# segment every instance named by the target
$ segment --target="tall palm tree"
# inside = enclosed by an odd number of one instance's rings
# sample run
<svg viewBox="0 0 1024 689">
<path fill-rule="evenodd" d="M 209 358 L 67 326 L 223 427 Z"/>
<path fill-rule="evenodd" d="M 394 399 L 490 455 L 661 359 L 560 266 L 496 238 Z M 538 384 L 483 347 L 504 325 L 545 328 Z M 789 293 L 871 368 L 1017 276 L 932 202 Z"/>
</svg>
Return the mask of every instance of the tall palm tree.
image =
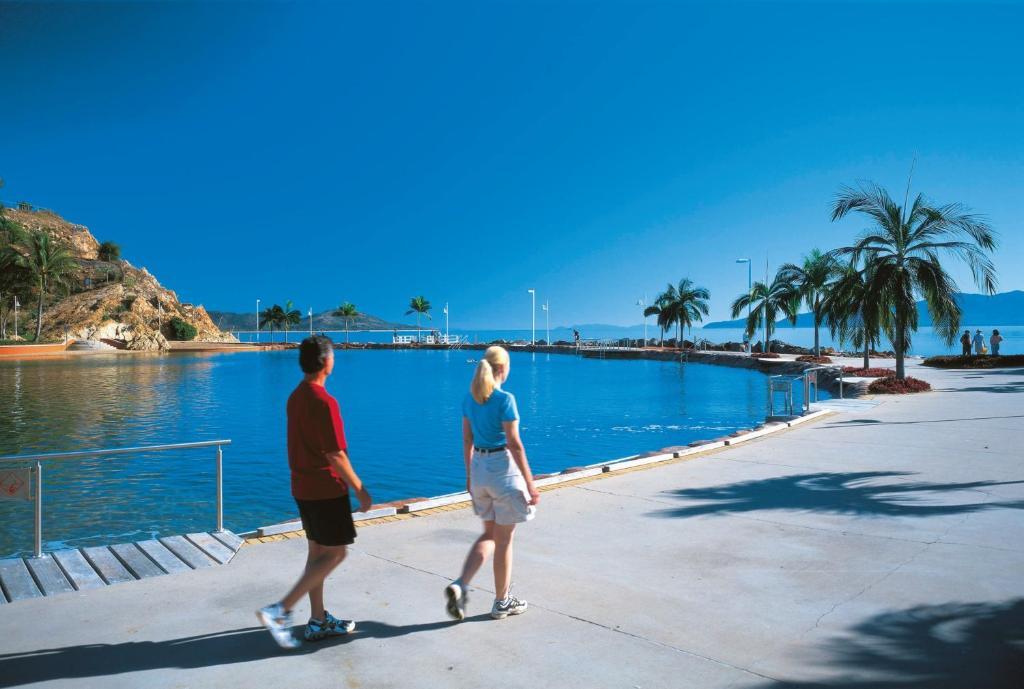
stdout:
<svg viewBox="0 0 1024 689">
<path fill-rule="evenodd" d="M 286 300 L 285 305 L 282 310 L 281 315 L 281 323 L 286 333 L 286 341 L 288 341 L 288 335 L 291 326 L 301 324 L 301 313 L 295 309 L 292 300 Z"/>
<path fill-rule="evenodd" d="M 346 301 L 341 304 L 332 314 L 335 317 L 340 317 L 344 319 L 346 335 L 346 345 L 349 341 L 349 330 L 351 320 L 358 316 L 359 312 L 354 304 Z"/>
<path fill-rule="evenodd" d="M 40 341 L 42 329 L 44 301 L 50 289 L 55 286 L 66 286 L 71 273 L 79 266 L 70 252 L 62 243 L 52 240 L 48 232 L 38 231 L 30 234 L 22 246 L 12 248 L 16 255 L 9 257 L 15 265 L 27 271 L 35 284 L 38 294 L 36 341 Z"/>
<path fill-rule="evenodd" d="M 837 274 L 837 262 L 834 256 L 822 252 L 816 248 L 804 257 L 801 265 L 790 263 L 784 264 L 779 271 L 785 280 L 792 284 L 799 293 L 812 313 L 814 322 L 814 356 L 820 356 L 819 328 L 825 316 L 823 302 Z"/>
<path fill-rule="evenodd" d="M 758 281 L 754 282 L 749 293 L 744 293 L 735 299 L 731 307 L 733 318 L 737 318 L 746 307 L 751 306 L 744 331 L 751 340 L 762 324 L 765 329 L 765 340 L 763 351 L 769 353 L 771 337 L 775 329 L 775 324 L 780 313 L 795 325 L 798 310 L 802 297 L 793 285 L 787 281 L 781 271 L 776 274 L 771 284 Z"/>
<path fill-rule="evenodd" d="M 859 269 L 854 263 L 844 266 L 823 301 L 822 307 L 833 338 L 837 338 L 842 343 L 849 341 L 856 347 L 863 350 L 863 368 L 870 368 L 870 350 L 880 342 L 883 331 L 891 333 L 891 319 L 886 311 L 869 292 L 873 279 L 871 272 L 873 267 L 869 264 Z"/>
<path fill-rule="evenodd" d="M 431 319 L 430 313 L 431 305 L 429 301 L 423 296 L 418 296 L 411 299 L 409 306 L 409 310 L 407 310 L 405 315 L 409 315 L 413 313 L 417 313 L 417 343 L 420 339 L 420 321 L 421 315 L 425 315 L 429 319 Z"/>
<path fill-rule="evenodd" d="M 273 336 L 275 327 L 281 327 L 284 322 L 284 309 L 279 305 L 276 304 L 263 310 L 260 315 L 260 323 L 261 329 L 265 327 L 269 327 L 271 337 L 270 341 L 273 342 Z"/>
<path fill-rule="evenodd" d="M 685 332 L 686 327 L 692 329 L 693 323 L 702 321 L 704 316 L 709 315 L 709 307 L 710 291 L 703 287 L 695 286 L 689 278 L 682 278 L 675 290 L 675 314 L 677 326 L 677 340 L 681 337 L 680 328 Z"/>
<path fill-rule="evenodd" d="M 961 310 L 955 299 L 957 284 L 940 263 L 940 254 L 951 255 L 967 264 L 978 287 L 989 295 L 996 291 L 995 267 L 989 255 L 997 246 L 995 231 L 984 221 L 961 204 L 933 205 L 919 193 L 908 209 L 909 183 L 903 206 L 897 204 L 883 187 L 873 184 L 865 184 L 858 187 L 844 187 L 837 196 L 832 213 L 833 222 L 855 212 L 868 216 L 874 225 L 862 234 L 853 245 L 835 250 L 833 254 L 856 262 L 862 260 L 872 265 L 869 296 L 892 315 L 893 327 L 893 344 L 896 355 L 896 375 L 899 380 L 905 378 L 905 355 L 911 344 L 911 333 L 916 331 L 918 323 L 916 301 L 919 295 L 925 301 L 935 329 L 948 344 L 952 344 L 960 327 Z"/>
<path fill-rule="evenodd" d="M 664 336 L 665 332 L 671 325 L 667 320 L 666 312 L 663 311 L 659 296 L 652 305 L 646 307 L 643 313 L 645 318 L 652 315 L 657 317 L 656 321 L 660 331 L 660 339 L 659 346 L 664 347 Z"/>
</svg>

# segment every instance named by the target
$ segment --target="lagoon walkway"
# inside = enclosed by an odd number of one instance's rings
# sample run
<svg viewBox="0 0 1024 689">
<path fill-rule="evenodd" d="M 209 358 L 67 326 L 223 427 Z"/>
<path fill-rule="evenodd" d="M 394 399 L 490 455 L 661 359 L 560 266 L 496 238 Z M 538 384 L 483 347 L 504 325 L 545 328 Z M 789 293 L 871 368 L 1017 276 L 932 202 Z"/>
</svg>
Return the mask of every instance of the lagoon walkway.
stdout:
<svg viewBox="0 0 1024 689">
<path fill-rule="evenodd" d="M 0 686 L 67 687 L 511 687 L 603 688 L 838 687 L 1021 687 L 1024 673 L 1024 371 L 934 371 L 913 365 L 910 374 L 931 381 L 935 393 L 879 399 L 761 439 L 661 465 L 582 481 L 544 492 L 538 518 L 517 534 L 516 592 L 531 602 L 526 616 L 490 621 L 490 574 L 484 573 L 470 599 L 470 617 L 459 625 L 446 620 L 441 593 L 477 532 L 477 521 L 466 508 L 364 528 L 346 564 L 328 580 L 328 606 L 336 615 L 357 618 L 360 628 L 350 637 L 283 654 L 255 622 L 253 610 L 280 595 L 299 573 L 305 546 L 300 538 L 245 546 L 228 566 L 0 606 Z"/>
</svg>

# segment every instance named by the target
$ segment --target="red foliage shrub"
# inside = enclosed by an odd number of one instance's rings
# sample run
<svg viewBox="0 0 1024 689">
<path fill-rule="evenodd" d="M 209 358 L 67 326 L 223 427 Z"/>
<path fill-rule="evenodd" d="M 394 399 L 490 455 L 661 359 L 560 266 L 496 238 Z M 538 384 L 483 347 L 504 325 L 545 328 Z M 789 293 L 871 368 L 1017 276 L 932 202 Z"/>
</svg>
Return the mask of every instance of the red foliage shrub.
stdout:
<svg viewBox="0 0 1024 689">
<path fill-rule="evenodd" d="M 796 361 L 801 362 L 806 362 L 820 364 L 828 364 L 832 363 L 832 359 L 827 356 L 801 355 L 796 358 Z"/>
<path fill-rule="evenodd" d="M 899 380 L 894 376 L 890 376 L 873 381 L 868 388 L 869 393 L 878 394 L 903 394 L 921 392 L 931 390 L 930 385 L 924 381 L 910 377 L 908 377 L 903 380 Z"/>
<path fill-rule="evenodd" d="M 852 375 L 858 377 L 877 377 L 895 376 L 895 370 L 888 368 L 867 368 L 867 369 L 849 366 L 845 366 L 843 369 L 843 374 Z"/>
<path fill-rule="evenodd" d="M 778 353 L 772 352 L 755 352 L 750 355 L 753 358 L 760 358 L 758 359 L 767 358 L 773 359 L 781 357 Z"/>
</svg>

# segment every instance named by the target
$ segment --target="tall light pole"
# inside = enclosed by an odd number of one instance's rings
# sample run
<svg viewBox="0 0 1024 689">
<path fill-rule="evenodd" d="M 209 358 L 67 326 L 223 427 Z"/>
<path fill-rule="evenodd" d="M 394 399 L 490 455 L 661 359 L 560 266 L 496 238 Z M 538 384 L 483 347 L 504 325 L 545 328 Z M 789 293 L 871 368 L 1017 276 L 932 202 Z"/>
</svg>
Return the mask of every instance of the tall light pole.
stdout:
<svg viewBox="0 0 1024 689">
<path fill-rule="evenodd" d="M 536 322 L 535 324 L 536 317 L 535 310 L 536 306 L 535 301 L 535 289 L 528 289 L 528 291 L 531 295 L 531 299 L 532 307 L 531 311 L 532 317 L 532 327 L 531 346 L 535 345 L 535 336 Z"/>
<path fill-rule="evenodd" d="M 14 333 L 16 339 L 18 336 L 18 309 L 20 305 L 17 295 L 15 295 L 13 304 L 15 317 L 14 324 Z"/>
<path fill-rule="evenodd" d="M 752 285 L 752 262 L 750 258 L 742 258 L 736 259 L 736 263 L 741 264 L 746 263 L 748 266 L 748 323 L 749 321 L 751 307 L 750 304 Z M 753 344 L 748 340 L 747 347 L 749 352 Z"/>
<path fill-rule="evenodd" d="M 443 314 L 445 318 L 445 345 L 449 344 L 449 305 L 446 301 L 443 310 Z"/>
<path fill-rule="evenodd" d="M 260 329 L 259 318 L 259 313 L 260 299 L 256 299 L 256 331 L 255 336 L 257 344 L 259 341 L 259 333 Z"/>
<path fill-rule="evenodd" d="M 636 305 L 641 307 L 642 312 L 643 316 L 644 330 L 644 340 L 643 347 L 645 348 L 647 345 L 647 316 L 645 312 L 647 304 L 647 296 L 648 295 L 644 294 L 643 298 L 637 301 Z"/>
<path fill-rule="evenodd" d="M 543 305 L 542 304 L 542 309 L 545 313 L 546 323 L 546 342 L 549 346 L 551 344 L 550 335 L 549 304 L 549 302 L 547 299 Z"/>
<path fill-rule="evenodd" d="M 313 334 L 313 311 L 311 307 L 309 307 L 308 312 L 309 319 L 310 325 L 310 335 L 312 338 Z"/>
</svg>

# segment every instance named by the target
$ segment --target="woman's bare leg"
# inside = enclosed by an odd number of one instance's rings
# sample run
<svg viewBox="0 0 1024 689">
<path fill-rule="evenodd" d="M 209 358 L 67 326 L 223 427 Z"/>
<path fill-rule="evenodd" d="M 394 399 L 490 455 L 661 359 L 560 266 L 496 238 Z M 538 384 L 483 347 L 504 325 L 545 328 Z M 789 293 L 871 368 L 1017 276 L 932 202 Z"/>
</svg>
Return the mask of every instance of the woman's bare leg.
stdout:
<svg viewBox="0 0 1024 689">
<path fill-rule="evenodd" d="M 507 595 L 511 583 L 512 561 L 512 548 L 514 531 L 516 524 L 510 525 L 495 525 L 493 530 L 494 538 L 494 570 L 495 596 L 496 600 L 504 600 Z"/>
<path fill-rule="evenodd" d="M 494 533 L 495 525 L 494 521 L 484 521 L 484 533 L 475 541 L 468 554 L 459 581 L 467 586 L 483 564 L 491 556 L 495 548 Z"/>
</svg>

